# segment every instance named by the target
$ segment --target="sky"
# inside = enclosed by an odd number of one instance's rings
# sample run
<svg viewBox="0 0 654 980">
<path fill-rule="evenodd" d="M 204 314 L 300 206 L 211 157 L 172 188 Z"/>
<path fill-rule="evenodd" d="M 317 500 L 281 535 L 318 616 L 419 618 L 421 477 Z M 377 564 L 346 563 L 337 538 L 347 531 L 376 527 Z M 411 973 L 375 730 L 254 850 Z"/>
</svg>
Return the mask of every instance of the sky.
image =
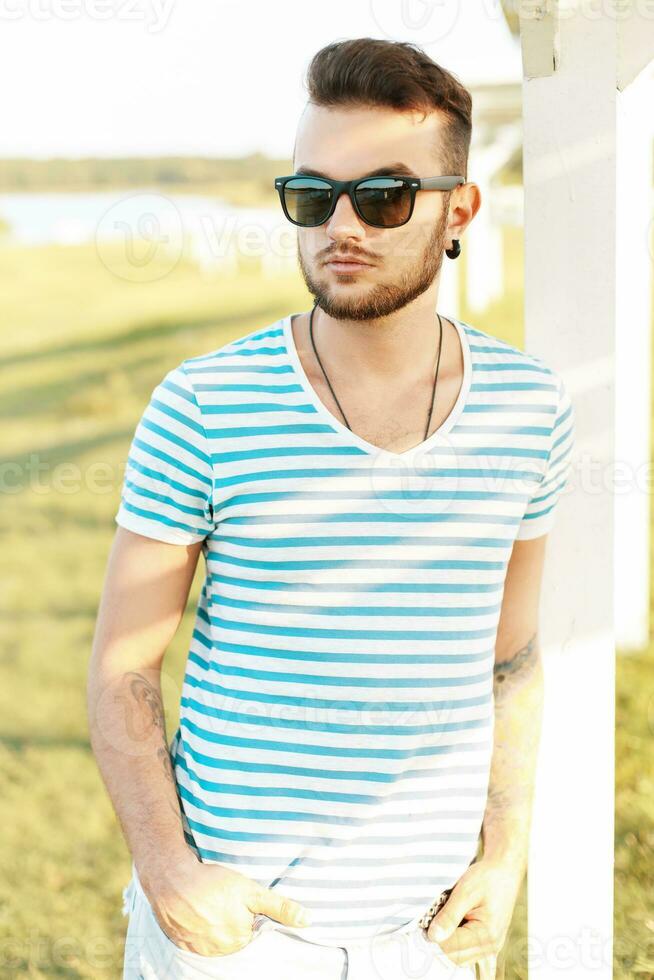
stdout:
<svg viewBox="0 0 654 980">
<path fill-rule="evenodd" d="M 204 155 L 230 157 L 258 151 L 274 157 L 291 156 L 296 125 L 307 97 L 302 83 L 308 63 L 319 48 L 334 40 L 363 36 L 413 41 L 467 85 L 481 81 L 521 79 L 520 49 L 502 19 L 500 4 L 491 0 L 335 0 L 320 5 L 304 0 L 61 0 L 0 0 L 0 85 L 7 94 L 0 106 L 0 157 Z"/>
</svg>

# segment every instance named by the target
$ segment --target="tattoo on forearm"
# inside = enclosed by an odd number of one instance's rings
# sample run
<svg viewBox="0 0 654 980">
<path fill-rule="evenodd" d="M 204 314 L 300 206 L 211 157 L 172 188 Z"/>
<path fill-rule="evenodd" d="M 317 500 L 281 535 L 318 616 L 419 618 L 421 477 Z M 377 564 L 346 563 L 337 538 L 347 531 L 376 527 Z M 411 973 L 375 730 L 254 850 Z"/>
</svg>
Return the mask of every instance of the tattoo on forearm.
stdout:
<svg viewBox="0 0 654 980">
<path fill-rule="evenodd" d="M 534 673 L 538 659 L 537 633 L 534 633 L 525 646 L 518 650 L 512 657 L 497 661 L 494 666 L 494 681 L 496 694 L 501 693 L 515 681 L 524 681 Z"/>
<path fill-rule="evenodd" d="M 161 696 L 155 687 L 141 674 L 131 672 L 131 679 L 129 685 L 132 696 L 139 706 L 144 706 L 149 716 L 149 736 L 155 728 L 160 733 L 164 744 L 158 747 L 156 751 L 157 758 L 161 761 L 167 780 L 175 786 L 176 781 L 165 734 L 165 714 Z"/>
<path fill-rule="evenodd" d="M 495 709 L 494 748 L 482 834 L 485 850 L 492 849 L 519 855 L 522 861 L 526 852 L 533 794 L 535 762 L 539 739 L 542 704 L 542 669 L 536 632 L 527 643 L 512 656 L 497 661 L 494 670 L 494 699 Z"/>
<path fill-rule="evenodd" d="M 172 788 L 174 796 L 168 791 L 164 795 L 148 805 L 153 820 L 163 816 L 166 809 L 174 815 L 182 835 L 184 831 L 183 806 L 175 775 L 175 771 L 166 737 L 164 704 L 160 689 L 141 673 L 134 671 L 129 671 L 121 678 L 119 690 L 113 695 L 114 700 L 123 704 L 122 720 L 124 730 L 119 737 L 127 742 L 125 750 L 128 754 L 135 751 L 133 743 L 144 743 L 136 754 L 141 756 L 143 747 L 152 752 L 157 765 L 162 766 L 166 781 Z M 128 832 L 124 822 L 123 827 L 126 837 Z"/>
<path fill-rule="evenodd" d="M 488 790 L 488 804 L 496 811 L 507 811 L 518 803 L 528 802 L 532 799 L 533 787 L 531 783 L 523 784 L 516 780 L 512 780 L 509 785 L 503 786 L 491 783 Z"/>
<path fill-rule="evenodd" d="M 165 774 L 167 778 L 171 783 L 175 784 L 175 779 L 172 765 L 169 752 L 165 747 L 162 747 L 157 750 L 157 755 L 162 762 Z"/>
<path fill-rule="evenodd" d="M 130 684 L 130 690 L 134 700 L 148 709 L 152 723 L 152 727 L 157 727 L 165 734 L 165 717 L 163 705 L 161 697 L 155 686 L 150 683 L 144 676 L 135 672 L 131 672 L 126 676 L 131 677 Z"/>
</svg>

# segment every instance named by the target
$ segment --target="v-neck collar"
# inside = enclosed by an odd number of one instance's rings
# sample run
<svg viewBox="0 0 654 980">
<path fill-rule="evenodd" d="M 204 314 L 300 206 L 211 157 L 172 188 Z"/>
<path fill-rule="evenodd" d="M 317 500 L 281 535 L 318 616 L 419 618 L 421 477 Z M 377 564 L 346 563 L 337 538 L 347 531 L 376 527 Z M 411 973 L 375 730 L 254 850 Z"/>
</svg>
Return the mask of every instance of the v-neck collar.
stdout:
<svg viewBox="0 0 654 980">
<path fill-rule="evenodd" d="M 327 421 L 332 428 L 368 453 L 377 456 L 384 456 L 398 460 L 408 460 L 411 456 L 429 451 L 443 435 L 450 431 L 461 415 L 470 390 L 472 375 L 472 363 L 470 346 L 464 323 L 451 315 L 447 317 L 454 325 L 458 333 L 463 352 L 463 380 L 456 400 L 449 414 L 440 426 L 427 439 L 403 452 L 397 453 L 370 443 L 351 430 L 328 410 L 316 393 L 304 370 L 296 347 L 291 324 L 292 318 L 302 313 L 289 313 L 282 321 L 282 325 L 286 348 L 292 365 L 305 394 L 320 416 Z"/>
</svg>

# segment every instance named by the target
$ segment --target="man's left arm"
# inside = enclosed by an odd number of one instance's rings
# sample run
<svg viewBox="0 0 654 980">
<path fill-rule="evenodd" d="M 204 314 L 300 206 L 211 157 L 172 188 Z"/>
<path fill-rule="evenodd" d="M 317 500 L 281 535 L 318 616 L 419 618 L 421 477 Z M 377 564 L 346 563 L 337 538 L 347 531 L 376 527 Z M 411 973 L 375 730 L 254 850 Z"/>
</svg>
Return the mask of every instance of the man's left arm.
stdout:
<svg viewBox="0 0 654 980">
<path fill-rule="evenodd" d="M 496 644 L 493 687 L 495 718 L 494 743 L 487 802 L 482 828 L 483 857 L 497 862 L 522 877 L 526 870 L 536 765 L 543 711 L 543 674 L 538 631 L 538 603 L 546 537 L 516 543 L 510 566 Z"/>
<path fill-rule="evenodd" d="M 547 536 L 515 541 L 507 572 L 495 650 L 494 681 L 494 739 L 487 802 L 482 827 L 482 854 L 466 871 L 456 884 L 444 907 L 432 921 L 428 933 L 456 964 L 463 966 L 496 955 L 504 945 L 519 890 L 526 871 L 535 773 L 543 706 L 543 676 L 538 637 L 540 594 Z"/>
</svg>

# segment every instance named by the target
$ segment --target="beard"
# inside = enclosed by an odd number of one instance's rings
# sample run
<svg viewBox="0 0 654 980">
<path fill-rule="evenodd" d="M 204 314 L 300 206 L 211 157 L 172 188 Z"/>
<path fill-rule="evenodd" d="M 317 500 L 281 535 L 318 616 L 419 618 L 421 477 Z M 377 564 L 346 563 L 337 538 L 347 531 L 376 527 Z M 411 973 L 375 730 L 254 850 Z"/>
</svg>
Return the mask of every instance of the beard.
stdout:
<svg viewBox="0 0 654 980">
<path fill-rule="evenodd" d="M 440 271 L 443 259 L 445 240 L 445 231 L 448 215 L 448 207 L 444 207 L 439 222 L 434 228 L 428 242 L 414 264 L 403 272 L 398 282 L 382 282 L 371 285 L 363 294 L 350 296 L 345 292 L 334 292 L 326 279 L 314 276 L 306 264 L 298 240 L 298 260 L 305 283 L 316 303 L 326 314 L 337 320 L 366 321 L 385 317 L 401 309 L 428 289 Z"/>
</svg>

